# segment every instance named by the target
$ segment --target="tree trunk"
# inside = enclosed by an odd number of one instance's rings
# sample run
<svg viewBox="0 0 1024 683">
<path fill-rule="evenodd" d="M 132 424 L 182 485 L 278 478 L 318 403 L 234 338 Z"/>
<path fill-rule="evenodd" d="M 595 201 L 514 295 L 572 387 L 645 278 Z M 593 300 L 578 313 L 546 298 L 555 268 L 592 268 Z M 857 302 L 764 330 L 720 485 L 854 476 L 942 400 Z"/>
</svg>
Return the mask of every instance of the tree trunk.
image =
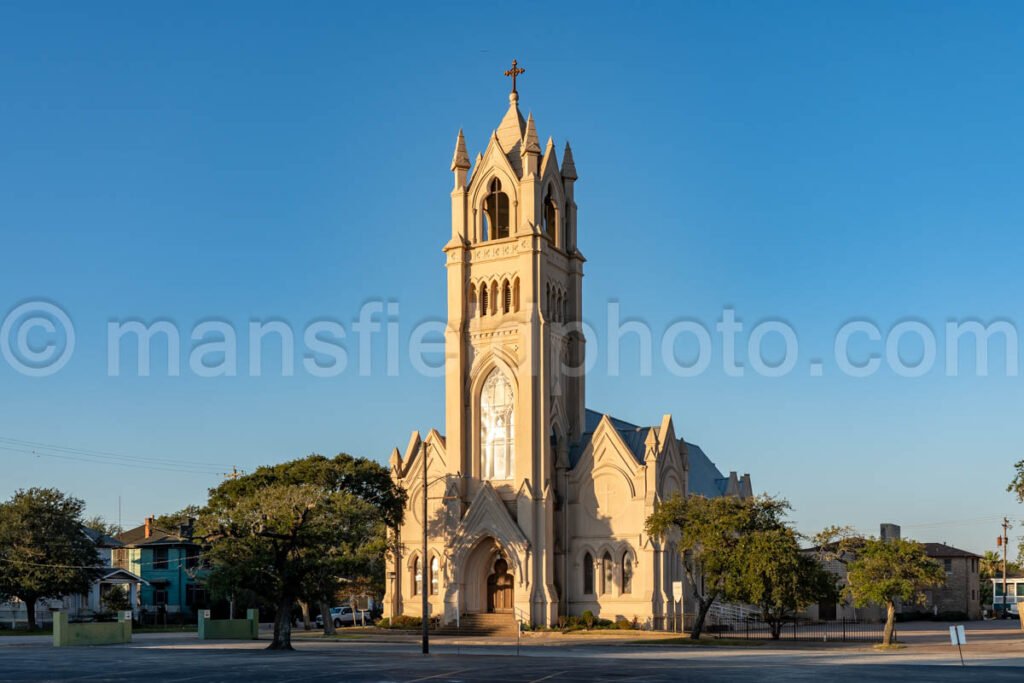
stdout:
<svg viewBox="0 0 1024 683">
<path fill-rule="evenodd" d="M 783 621 L 780 619 L 769 622 L 771 630 L 771 636 L 773 640 L 779 640 L 781 636 L 781 631 L 783 627 Z"/>
<path fill-rule="evenodd" d="M 26 607 L 27 624 L 28 630 L 34 630 L 37 628 L 36 621 L 36 598 L 33 596 L 26 598 L 21 598 Z"/>
<path fill-rule="evenodd" d="M 887 616 L 883 634 L 883 640 L 882 645 L 887 646 L 891 645 L 894 627 L 895 611 L 895 606 L 893 601 L 887 601 Z"/>
<path fill-rule="evenodd" d="M 308 601 L 300 600 L 299 603 L 301 610 L 303 622 L 303 628 L 307 631 L 311 630 L 310 608 Z"/>
<path fill-rule="evenodd" d="M 707 614 L 714 600 L 713 596 L 711 599 L 700 598 L 698 603 L 699 605 L 699 610 L 695 620 L 694 625 L 689 637 L 694 640 L 699 640 L 702 632 Z"/>
<path fill-rule="evenodd" d="M 294 650 L 291 644 L 292 614 L 293 598 L 287 597 L 282 599 L 279 603 L 275 617 L 273 640 L 267 649 L 274 650 Z"/>
<path fill-rule="evenodd" d="M 330 608 L 327 602 L 323 601 L 319 603 L 322 618 L 324 625 L 324 635 L 334 635 L 336 631 L 330 612 Z"/>
</svg>

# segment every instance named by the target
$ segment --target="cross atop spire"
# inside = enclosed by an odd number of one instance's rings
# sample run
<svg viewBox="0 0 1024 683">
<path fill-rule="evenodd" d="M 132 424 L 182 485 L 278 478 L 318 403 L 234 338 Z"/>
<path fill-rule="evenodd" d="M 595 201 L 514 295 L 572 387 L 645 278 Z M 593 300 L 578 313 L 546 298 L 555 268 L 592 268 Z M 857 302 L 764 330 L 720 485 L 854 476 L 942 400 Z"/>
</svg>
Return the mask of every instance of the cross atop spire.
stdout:
<svg viewBox="0 0 1024 683">
<path fill-rule="evenodd" d="M 507 77 L 511 77 L 512 81 L 512 89 L 510 93 L 517 94 L 516 83 L 517 76 L 525 73 L 525 68 L 519 68 L 517 60 L 513 59 L 511 69 L 504 71 L 504 75 Z"/>
</svg>

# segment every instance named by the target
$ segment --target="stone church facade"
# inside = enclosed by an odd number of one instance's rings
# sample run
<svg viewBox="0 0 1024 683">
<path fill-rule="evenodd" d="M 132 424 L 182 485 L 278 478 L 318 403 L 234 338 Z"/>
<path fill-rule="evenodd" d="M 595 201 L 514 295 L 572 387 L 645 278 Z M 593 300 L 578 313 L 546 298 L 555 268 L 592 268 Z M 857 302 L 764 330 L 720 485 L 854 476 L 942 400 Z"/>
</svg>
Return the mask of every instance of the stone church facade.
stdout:
<svg viewBox="0 0 1024 683">
<path fill-rule="evenodd" d="M 583 256 L 577 244 L 576 167 L 568 143 L 560 159 L 550 138 L 542 148 L 533 117 L 522 118 L 514 86 L 508 110 L 473 165 L 460 130 L 451 167 L 454 177 L 451 238 L 445 247 L 448 297 L 446 344 L 445 432 L 414 433 L 403 451 L 396 448 L 389 459 L 392 478 L 409 492 L 405 521 L 388 559 L 385 616 L 422 614 L 422 592 L 427 591 L 432 616 L 450 624 L 469 614 L 504 612 L 532 625 L 555 626 L 560 616 L 592 611 L 599 618 L 635 620 L 655 629 L 668 623 L 683 596 L 672 594 L 673 582 L 685 578 L 675 549 L 644 534 L 644 521 L 660 501 L 676 494 L 751 495 L 749 475 L 723 477 L 700 448 L 682 440 L 668 414 L 653 426 L 640 427 L 585 408 L 584 358 L 585 344 L 577 325 L 582 315 Z M 427 553 L 423 554 L 423 524 L 427 526 Z"/>
</svg>

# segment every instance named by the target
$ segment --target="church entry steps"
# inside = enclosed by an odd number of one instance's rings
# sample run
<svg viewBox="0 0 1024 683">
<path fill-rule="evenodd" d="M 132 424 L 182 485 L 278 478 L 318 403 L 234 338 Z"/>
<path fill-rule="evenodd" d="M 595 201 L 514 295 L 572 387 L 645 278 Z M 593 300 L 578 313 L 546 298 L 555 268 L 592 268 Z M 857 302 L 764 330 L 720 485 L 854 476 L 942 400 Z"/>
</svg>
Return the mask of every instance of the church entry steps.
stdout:
<svg viewBox="0 0 1024 683">
<path fill-rule="evenodd" d="M 518 625 L 512 613 L 480 613 L 462 615 L 458 627 L 453 623 L 442 627 L 433 632 L 437 635 L 452 636 L 456 635 L 486 637 L 513 637 L 517 635 Z"/>
</svg>

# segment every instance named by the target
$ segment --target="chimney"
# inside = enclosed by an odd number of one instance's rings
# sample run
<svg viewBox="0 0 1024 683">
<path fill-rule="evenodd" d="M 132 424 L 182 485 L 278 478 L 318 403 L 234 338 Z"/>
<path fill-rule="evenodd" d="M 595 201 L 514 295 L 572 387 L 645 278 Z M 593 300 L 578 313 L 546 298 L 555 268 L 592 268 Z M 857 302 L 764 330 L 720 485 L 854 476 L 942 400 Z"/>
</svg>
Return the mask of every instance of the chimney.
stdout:
<svg viewBox="0 0 1024 683">
<path fill-rule="evenodd" d="M 186 522 L 179 524 L 179 536 L 182 540 L 191 541 L 194 533 L 194 518 L 189 517 Z"/>
<path fill-rule="evenodd" d="M 153 515 L 145 518 L 144 534 L 144 538 L 147 539 L 151 538 L 154 519 Z"/>
<path fill-rule="evenodd" d="M 898 525 L 890 523 L 882 523 L 880 526 L 880 537 L 882 541 L 895 540 L 900 540 L 901 530 Z"/>
</svg>

